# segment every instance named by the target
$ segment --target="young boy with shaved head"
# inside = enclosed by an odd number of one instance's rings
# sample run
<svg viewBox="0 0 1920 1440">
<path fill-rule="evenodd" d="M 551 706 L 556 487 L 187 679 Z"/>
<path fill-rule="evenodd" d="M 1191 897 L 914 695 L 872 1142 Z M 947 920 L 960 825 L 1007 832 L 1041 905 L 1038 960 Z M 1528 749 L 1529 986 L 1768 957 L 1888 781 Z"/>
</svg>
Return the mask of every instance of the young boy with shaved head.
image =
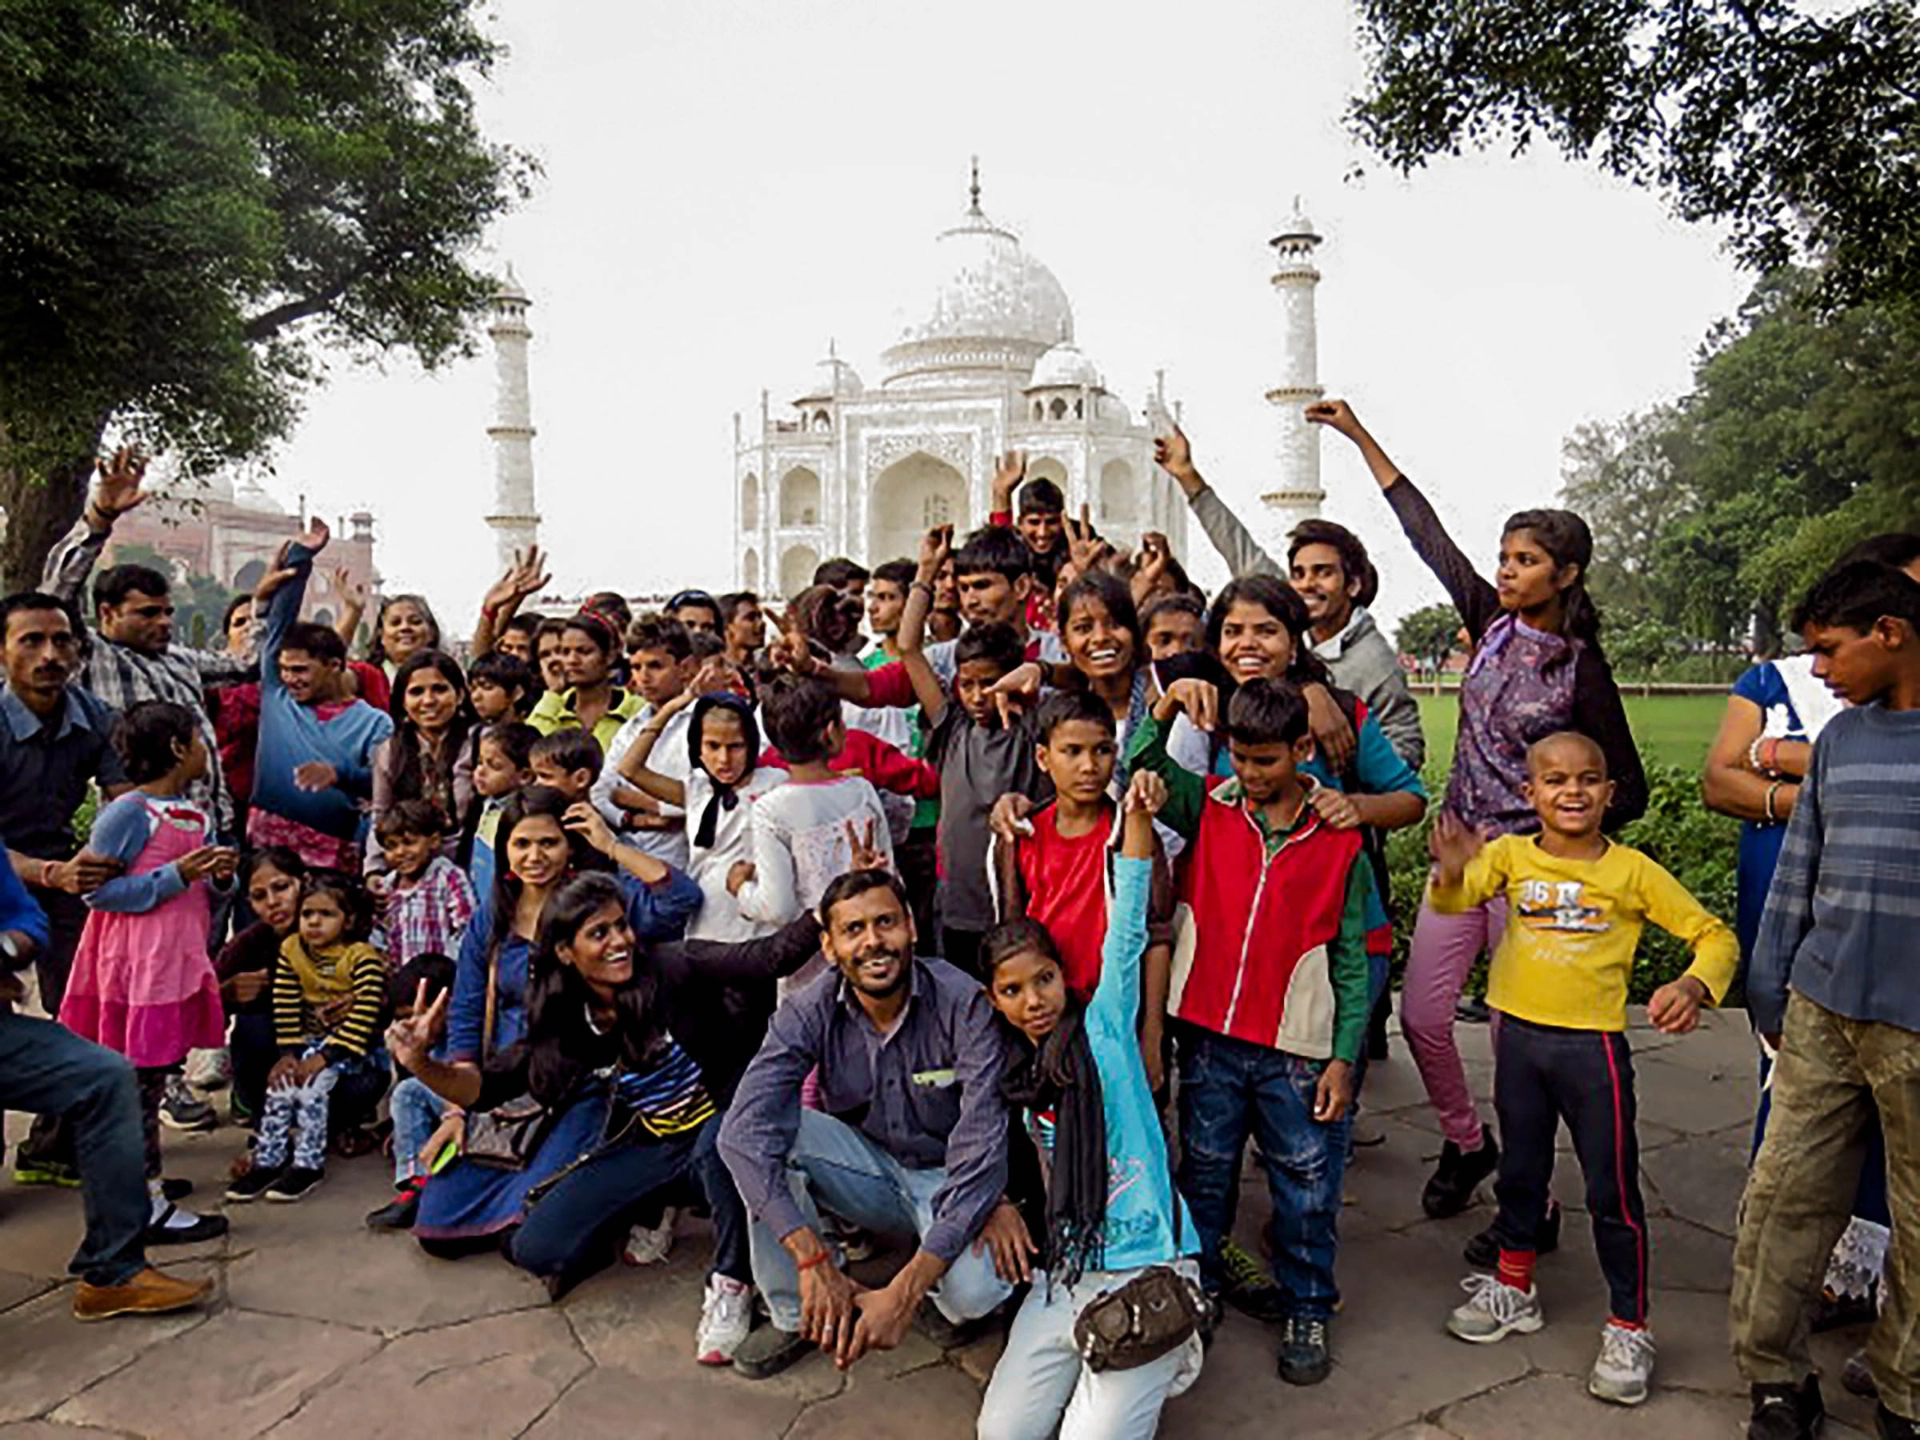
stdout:
<svg viewBox="0 0 1920 1440">
<path fill-rule="evenodd" d="M 1701 1006 L 1720 1001 L 1735 972 L 1739 949 L 1732 932 L 1656 862 L 1600 832 L 1613 789 L 1601 747 L 1583 734 L 1564 732 L 1542 737 L 1529 748 L 1527 794 L 1542 826 L 1537 834 L 1507 834 L 1490 841 L 1445 813 L 1434 830 L 1431 905 L 1439 913 L 1458 913 L 1505 895 L 1512 915 L 1489 972 L 1488 1006 L 1497 1013 L 1495 1103 L 1505 1144 L 1496 1181 L 1498 1271 L 1469 1277 L 1469 1299 L 1452 1313 L 1447 1329 L 1458 1338 L 1480 1344 L 1539 1330 L 1544 1322 L 1532 1278 L 1537 1235 L 1547 1210 L 1558 1124 L 1565 1120 L 1583 1169 L 1599 1259 L 1608 1283 L 1611 1309 L 1588 1387 L 1598 1399 L 1634 1405 L 1646 1398 L 1655 1354 L 1648 1329 L 1648 1229 L 1638 1181 L 1632 1058 L 1626 1035 L 1628 988 L 1641 929 L 1650 920 L 1687 943 L 1694 955 L 1688 971 L 1650 997 L 1648 1018 L 1663 1033 L 1682 1034 L 1696 1027 Z"/>
</svg>

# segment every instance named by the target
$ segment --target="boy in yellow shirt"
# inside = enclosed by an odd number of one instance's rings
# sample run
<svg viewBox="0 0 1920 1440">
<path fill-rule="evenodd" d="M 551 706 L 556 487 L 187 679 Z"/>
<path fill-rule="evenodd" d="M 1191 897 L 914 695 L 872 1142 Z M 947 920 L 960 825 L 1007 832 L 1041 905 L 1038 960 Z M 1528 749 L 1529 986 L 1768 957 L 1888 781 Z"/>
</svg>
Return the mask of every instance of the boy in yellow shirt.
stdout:
<svg viewBox="0 0 1920 1440">
<path fill-rule="evenodd" d="M 1599 1399 L 1631 1405 L 1646 1399 L 1655 1351 L 1647 1326 L 1648 1233 L 1638 1174 L 1632 1059 L 1625 1033 L 1628 985 L 1642 925 L 1649 920 L 1689 944 L 1694 960 L 1685 974 L 1653 993 L 1648 1018 L 1664 1034 L 1682 1034 L 1695 1029 L 1702 1004 L 1719 1003 L 1736 970 L 1737 939 L 1656 862 L 1600 833 L 1613 788 L 1600 747 L 1583 734 L 1559 733 L 1540 739 L 1529 749 L 1529 797 L 1542 826 L 1537 835 L 1504 834 L 1490 843 L 1446 813 L 1433 830 L 1432 908 L 1457 914 L 1504 894 L 1512 916 L 1491 966 L 1487 1001 L 1497 1016 L 1495 1103 L 1504 1144 L 1496 1185 L 1499 1270 L 1463 1281 L 1470 1298 L 1449 1316 L 1448 1331 L 1464 1340 L 1482 1344 L 1540 1329 L 1544 1321 L 1532 1278 L 1537 1233 L 1546 1214 L 1559 1120 L 1566 1120 L 1584 1174 L 1598 1253 L 1612 1305 L 1588 1388 Z"/>
</svg>

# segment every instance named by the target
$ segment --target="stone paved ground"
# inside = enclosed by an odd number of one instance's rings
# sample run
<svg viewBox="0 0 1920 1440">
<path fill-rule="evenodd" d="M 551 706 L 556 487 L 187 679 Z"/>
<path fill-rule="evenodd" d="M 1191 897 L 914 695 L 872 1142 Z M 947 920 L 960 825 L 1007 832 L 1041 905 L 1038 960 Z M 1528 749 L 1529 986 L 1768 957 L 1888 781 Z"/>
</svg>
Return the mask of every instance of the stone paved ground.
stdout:
<svg viewBox="0 0 1920 1440">
<path fill-rule="evenodd" d="M 919 1336 L 843 1376 L 817 1360 L 756 1386 L 688 1359 L 706 1242 L 686 1232 L 665 1268 L 603 1274 L 554 1307 L 539 1287 L 491 1256 L 453 1264 L 431 1261 L 404 1238 L 367 1233 L 359 1219 L 387 1190 L 379 1161 L 337 1162 L 326 1186 L 302 1206 L 237 1209 L 227 1240 L 167 1259 L 182 1271 L 215 1276 L 218 1302 L 203 1316 L 82 1326 L 70 1320 L 63 1268 L 77 1236 L 79 1203 L 73 1195 L 0 1186 L 0 1440 L 76 1440 L 90 1434 L 282 1439 L 696 1437 L 702 1440 L 940 1440 L 971 1435 L 980 1384 L 998 1354 L 998 1339 L 946 1354 Z M 1403 1049 L 1370 1082 L 1371 1117 L 1388 1135 L 1350 1170 L 1340 1269 L 1347 1305 L 1335 1329 L 1336 1370 L 1322 1387 L 1293 1391 L 1274 1378 L 1272 1335 L 1242 1316 L 1229 1317 L 1197 1386 L 1166 1411 L 1165 1437 L 1317 1436 L 1389 1440 L 1737 1436 L 1745 1411 L 1724 1339 L 1730 1244 L 1753 1098 L 1749 1045 L 1740 1016 L 1713 1017 L 1702 1033 L 1678 1042 L 1637 1030 L 1642 1147 L 1652 1233 L 1659 1388 L 1648 1404 L 1630 1413 L 1592 1402 L 1583 1389 L 1605 1301 L 1585 1227 L 1571 1215 L 1563 1251 L 1542 1261 L 1538 1278 L 1550 1322 L 1542 1333 L 1483 1348 L 1452 1341 L 1440 1328 L 1463 1271 L 1459 1246 L 1490 1217 L 1485 1205 L 1449 1223 L 1424 1220 L 1417 1194 L 1440 1144 Z M 226 1127 L 209 1137 L 170 1138 L 171 1170 L 216 1193 L 241 1132 Z M 1868 1409 L 1829 1385 L 1838 1420 L 1826 1433 L 1852 1440 L 1871 1431 Z M 1251 1171 L 1240 1221 L 1249 1241 L 1265 1217 L 1264 1193 Z M 1462 1030 L 1482 1094 L 1489 1078 L 1484 1028 Z M 1558 1191 L 1578 1210 L 1579 1173 L 1563 1149 Z M 1819 1355 L 1833 1375 L 1855 1335 L 1825 1337 Z"/>
</svg>

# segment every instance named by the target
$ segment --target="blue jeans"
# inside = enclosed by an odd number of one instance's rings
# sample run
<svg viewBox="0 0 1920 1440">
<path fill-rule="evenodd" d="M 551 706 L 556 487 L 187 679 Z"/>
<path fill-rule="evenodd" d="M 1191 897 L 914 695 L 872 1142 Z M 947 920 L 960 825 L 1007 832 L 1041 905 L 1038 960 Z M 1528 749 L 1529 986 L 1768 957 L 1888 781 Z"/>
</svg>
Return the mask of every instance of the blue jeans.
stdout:
<svg viewBox="0 0 1920 1440">
<path fill-rule="evenodd" d="M 745 1241 L 747 1217 L 733 1180 L 716 1150 L 721 1117 L 716 1115 L 696 1132 L 663 1139 L 619 1143 L 591 1157 L 563 1177 L 535 1201 L 506 1249 L 516 1266 L 548 1280 L 555 1298 L 595 1271 L 612 1256 L 616 1231 L 631 1223 L 633 1213 L 644 1201 L 684 1178 L 691 1178 L 704 1193 L 712 1214 L 714 1253 L 711 1271 L 745 1283 L 751 1274 Z"/>
<path fill-rule="evenodd" d="M 123 1284 L 146 1268 L 143 1238 L 150 1211 L 145 1171 L 141 1107 L 133 1068 L 128 1061 L 50 1021 L 18 1014 L 0 1004 L 0 1110 L 15 1109 L 64 1119 L 74 1141 L 83 1194 L 87 1230 L 70 1270 L 91 1284 L 109 1286 Z"/>
<path fill-rule="evenodd" d="M 408 1076 L 393 1089 L 389 1101 L 393 1132 L 394 1169 L 396 1187 L 428 1174 L 427 1164 L 420 1159 L 419 1152 L 440 1124 L 447 1103 L 415 1077 Z"/>
<path fill-rule="evenodd" d="M 819 1111 L 802 1110 L 796 1143 L 786 1162 L 791 1191 L 808 1226 L 820 1233 L 822 1208 L 850 1223 L 885 1234 L 923 1236 L 933 1223 L 932 1199 L 947 1179 L 945 1169 L 909 1169 L 857 1130 Z M 954 1261 L 929 1297 L 949 1320 L 960 1323 L 988 1315 L 1009 1297 L 1013 1288 L 995 1274 L 990 1256 L 976 1253 L 969 1245 Z M 753 1279 L 767 1303 L 775 1327 L 796 1333 L 800 1325 L 799 1279 L 793 1258 L 768 1227 L 756 1220 L 750 1234 Z"/>
<path fill-rule="evenodd" d="M 1224 1288 L 1220 1246 L 1231 1223 L 1238 1162 L 1250 1135 L 1255 1138 L 1269 1180 L 1274 1278 L 1284 1293 L 1288 1314 L 1305 1319 L 1331 1319 L 1339 1298 L 1334 1272 L 1350 1120 L 1321 1124 L 1312 1115 L 1322 1063 L 1183 1024 L 1178 1031 L 1182 1153 L 1177 1187 L 1187 1201 L 1201 1242 L 1202 1282 L 1211 1293 Z"/>
</svg>

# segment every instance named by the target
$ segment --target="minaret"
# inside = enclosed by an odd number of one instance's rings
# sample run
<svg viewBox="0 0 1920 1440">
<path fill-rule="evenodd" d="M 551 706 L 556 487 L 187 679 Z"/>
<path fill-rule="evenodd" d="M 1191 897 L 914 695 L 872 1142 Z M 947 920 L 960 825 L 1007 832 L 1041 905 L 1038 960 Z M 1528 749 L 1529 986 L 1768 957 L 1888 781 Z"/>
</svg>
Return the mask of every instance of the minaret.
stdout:
<svg viewBox="0 0 1920 1440">
<path fill-rule="evenodd" d="M 524 551 L 538 543 L 539 516 L 535 504 L 532 446 L 535 430 L 532 424 L 528 378 L 528 350 L 531 333 L 525 318 L 531 302 L 508 265 L 506 279 L 493 302 L 494 318 L 488 330 L 495 349 L 497 389 L 495 422 L 487 432 L 495 447 L 495 483 L 494 512 L 486 520 L 496 535 L 497 559 L 502 572 L 512 564 L 515 550 Z"/>
<path fill-rule="evenodd" d="M 1316 290 L 1321 277 L 1313 258 L 1323 238 L 1315 233 L 1296 196 L 1292 216 L 1272 241 L 1276 266 L 1271 282 L 1283 306 L 1283 365 L 1278 384 L 1265 395 L 1274 408 L 1275 472 L 1273 487 L 1259 497 L 1266 512 L 1267 543 L 1271 554 L 1284 555 L 1286 536 L 1300 520 L 1317 517 L 1325 497 L 1320 484 L 1319 430 L 1304 420 L 1303 409 L 1323 396 L 1317 373 Z"/>
</svg>

